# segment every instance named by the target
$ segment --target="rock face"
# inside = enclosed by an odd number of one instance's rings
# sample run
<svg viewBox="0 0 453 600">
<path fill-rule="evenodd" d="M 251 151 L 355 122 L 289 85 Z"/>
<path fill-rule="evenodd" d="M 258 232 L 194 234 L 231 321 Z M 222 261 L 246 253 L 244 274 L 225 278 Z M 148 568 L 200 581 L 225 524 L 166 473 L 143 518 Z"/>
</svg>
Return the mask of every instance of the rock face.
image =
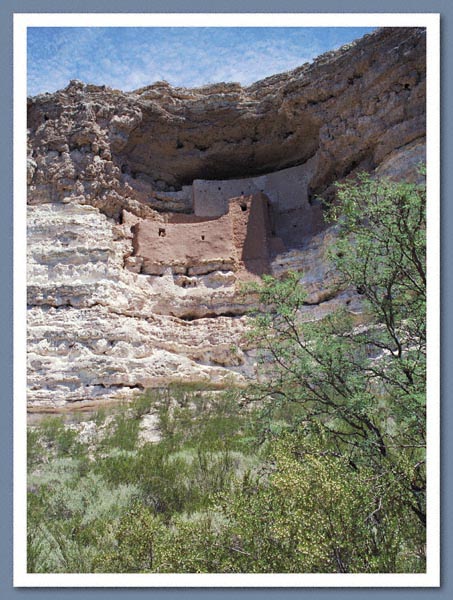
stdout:
<svg viewBox="0 0 453 600">
<path fill-rule="evenodd" d="M 332 199 L 335 182 L 362 169 L 398 178 L 414 177 L 416 163 L 424 160 L 425 128 L 425 32 L 418 28 L 386 28 L 290 72 L 265 79 L 245 89 L 237 84 L 218 84 L 196 89 L 173 88 L 164 81 L 129 93 L 72 81 L 65 90 L 28 99 L 29 152 L 27 166 L 28 194 L 28 356 L 29 404 L 31 408 L 60 407 L 67 403 L 128 398 L 147 387 L 167 385 L 171 381 L 204 381 L 218 387 L 253 376 L 253 352 L 230 349 L 240 345 L 245 328 L 247 303 L 238 292 L 240 282 L 268 272 L 278 274 L 301 267 L 308 290 L 307 318 L 317 318 L 341 302 L 357 311 L 357 301 L 348 293 L 331 298 L 329 287 L 332 275 L 323 254 L 333 232 L 323 224 L 321 199 Z"/>
</svg>

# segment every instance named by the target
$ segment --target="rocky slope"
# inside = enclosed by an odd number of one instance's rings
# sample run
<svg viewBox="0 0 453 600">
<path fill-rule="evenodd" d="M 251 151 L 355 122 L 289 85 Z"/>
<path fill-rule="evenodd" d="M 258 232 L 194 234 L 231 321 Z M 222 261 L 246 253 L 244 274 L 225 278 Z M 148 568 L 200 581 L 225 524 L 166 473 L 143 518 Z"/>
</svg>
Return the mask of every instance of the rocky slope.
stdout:
<svg viewBox="0 0 453 600">
<path fill-rule="evenodd" d="M 315 197 L 332 198 L 334 182 L 363 169 L 400 178 L 414 177 L 416 163 L 424 159 L 425 129 L 425 34 L 421 29 L 387 28 L 288 73 L 273 76 L 244 89 L 238 84 L 218 84 L 196 89 L 173 88 L 163 81 L 130 93 L 73 81 L 59 92 L 37 96 L 28 100 L 29 155 L 27 164 L 28 188 L 28 403 L 33 410 L 66 406 L 67 402 L 88 403 L 130 397 L 148 386 L 163 386 L 172 381 L 206 381 L 215 386 L 227 386 L 232 379 L 240 383 L 253 375 L 253 352 L 231 351 L 231 346 L 239 344 L 246 325 L 246 305 L 237 290 L 243 274 L 221 265 L 206 272 L 175 273 L 163 260 L 159 276 L 141 272 L 141 257 L 134 252 L 134 237 L 137 223 L 150 222 L 160 228 L 171 214 L 194 213 L 194 179 L 210 182 L 197 202 L 202 202 L 217 180 L 261 181 L 260 176 L 299 166 L 294 184 L 305 188 L 287 204 L 283 175 L 274 175 L 272 205 L 277 214 L 282 247 L 271 252 L 271 270 L 277 275 L 294 268 L 303 268 L 310 295 L 306 318 L 315 318 L 346 299 L 352 311 L 358 308 L 351 294 L 329 298 L 329 268 L 323 256 L 332 232 L 323 227 Z"/>
</svg>

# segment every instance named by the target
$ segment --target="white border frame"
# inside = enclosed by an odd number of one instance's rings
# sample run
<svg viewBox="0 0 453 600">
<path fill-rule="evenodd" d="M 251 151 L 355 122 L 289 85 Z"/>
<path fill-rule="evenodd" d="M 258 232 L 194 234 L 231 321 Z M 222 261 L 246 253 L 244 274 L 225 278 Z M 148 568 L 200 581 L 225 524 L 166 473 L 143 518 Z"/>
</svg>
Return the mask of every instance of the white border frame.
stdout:
<svg viewBox="0 0 453 600">
<path fill-rule="evenodd" d="M 440 371 L 440 93 L 440 15 L 433 13 L 320 13 L 220 13 L 216 14 L 190 13 L 167 14 L 159 13 L 40 13 L 14 14 L 14 517 L 14 587 L 320 587 L 440 587 Z M 26 281 L 24 266 L 26 262 L 26 133 L 27 57 L 26 33 L 28 27 L 131 27 L 135 26 L 166 27 L 385 27 L 427 27 L 427 168 L 428 311 L 427 316 L 428 338 L 428 397 L 427 430 L 428 445 L 427 462 L 428 479 L 427 500 L 428 510 L 427 533 L 427 572 L 422 574 L 29 574 L 26 570 Z"/>
</svg>

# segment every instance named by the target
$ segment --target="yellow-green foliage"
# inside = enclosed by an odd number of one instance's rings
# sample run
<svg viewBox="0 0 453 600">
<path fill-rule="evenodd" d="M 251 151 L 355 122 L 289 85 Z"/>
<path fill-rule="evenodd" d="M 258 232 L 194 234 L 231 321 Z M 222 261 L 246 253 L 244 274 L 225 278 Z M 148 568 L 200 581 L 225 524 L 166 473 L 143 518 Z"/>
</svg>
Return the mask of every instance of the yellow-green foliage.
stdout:
<svg viewBox="0 0 453 600">
<path fill-rule="evenodd" d="M 273 454 L 273 469 L 264 481 L 247 481 L 233 497 L 223 499 L 222 508 L 230 523 L 230 534 L 236 546 L 231 564 L 233 570 L 249 570 L 256 572 L 395 572 L 408 570 L 409 548 L 423 548 L 423 538 L 415 515 L 406 512 L 393 487 L 394 481 L 391 477 L 377 478 L 371 469 L 354 470 L 346 459 L 326 450 L 318 441 L 314 444 L 307 443 L 306 433 L 302 432 L 286 436 L 275 444 Z M 414 553 L 411 569 L 424 570 L 423 556 Z M 401 514 L 405 514 L 405 521 L 401 521 Z"/>
</svg>

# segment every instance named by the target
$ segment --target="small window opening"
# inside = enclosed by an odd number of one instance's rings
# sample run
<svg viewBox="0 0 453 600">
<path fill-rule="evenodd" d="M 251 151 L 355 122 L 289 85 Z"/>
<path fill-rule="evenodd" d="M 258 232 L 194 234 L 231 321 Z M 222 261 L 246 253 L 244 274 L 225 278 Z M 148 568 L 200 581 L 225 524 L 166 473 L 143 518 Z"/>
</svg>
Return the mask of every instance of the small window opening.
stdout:
<svg viewBox="0 0 453 600">
<path fill-rule="evenodd" d="M 201 240 L 204 241 L 205 239 L 205 235 L 201 235 Z"/>
<path fill-rule="evenodd" d="M 247 205 L 245 203 L 241 203 L 240 206 L 241 209 L 244 213 L 247 209 Z"/>
<path fill-rule="evenodd" d="M 165 237 L 166 235 L 166 230 L 163 228 L 159 228 L 158 233 L 159 236 L 161 237 Z"/>
<path fill-rule="evenodd" d="M 219 185 L 218 190 L 219 191 L 221 191 L 221 187 Z"/>
</svg>

